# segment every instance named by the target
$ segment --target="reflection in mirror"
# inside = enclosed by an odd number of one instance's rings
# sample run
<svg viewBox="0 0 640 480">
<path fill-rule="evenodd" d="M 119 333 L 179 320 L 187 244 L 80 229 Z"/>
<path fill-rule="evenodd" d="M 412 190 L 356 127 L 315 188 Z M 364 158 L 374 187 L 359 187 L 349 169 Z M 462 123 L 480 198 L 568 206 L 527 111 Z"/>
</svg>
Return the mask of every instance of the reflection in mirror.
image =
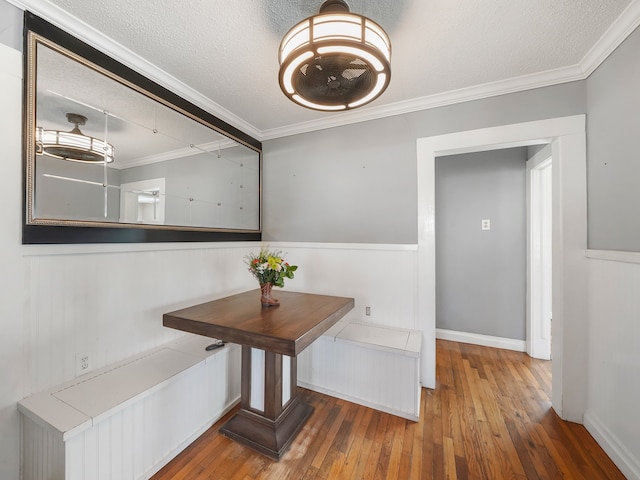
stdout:
<svg viewBox="0 0 640 480">
<path fill-rule="evenodd" d="M 28 84 L 33 90 L 33 123 L 27 123 L 33 139 L 33 152 L 27 152 L 27 224 L 148 228 L 200 230 L 260 231 L 260 183 L 261 151 L 255 147 L 231 137 L 191 114 L 85 60 L 48 40 L 30 32 L 31 69 Z"/>
</svg>

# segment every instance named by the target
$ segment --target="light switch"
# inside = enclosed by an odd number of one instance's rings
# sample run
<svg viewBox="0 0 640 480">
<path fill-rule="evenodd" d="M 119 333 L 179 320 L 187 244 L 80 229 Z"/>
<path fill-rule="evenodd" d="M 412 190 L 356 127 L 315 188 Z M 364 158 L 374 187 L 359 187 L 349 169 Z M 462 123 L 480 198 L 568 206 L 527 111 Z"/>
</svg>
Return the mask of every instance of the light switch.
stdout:
<svg viewBox="0 0 640 480">
<path fill-rule="evenodd" d="M 490 219 L 482 219 L 481 222 L 481 226 L 482 230 L 491 230 Z"/>
</svg>

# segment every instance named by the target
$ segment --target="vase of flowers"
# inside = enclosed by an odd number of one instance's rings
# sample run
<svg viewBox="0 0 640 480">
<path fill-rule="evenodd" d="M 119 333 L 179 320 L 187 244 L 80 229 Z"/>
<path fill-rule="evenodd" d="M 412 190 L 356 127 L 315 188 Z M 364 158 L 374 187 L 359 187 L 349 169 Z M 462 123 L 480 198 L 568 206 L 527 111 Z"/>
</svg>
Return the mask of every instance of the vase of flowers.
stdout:
<svg viewBox="0 0 640 480">
<path fill-rule="evenodd" d="M 298 267 L 285 261 L 280 251 L 273 251 L 263 247 L 257 255 L 253 254 L 247 256 L 245 259 L 249 271 L 259 282 L 261 289 L 261 303 L 263 307 L 277 306 L 280 302 L 272 296 L 272 286 L 283 288 L 284 284 L 284 278 L 292 279 Z"/>
</svg>

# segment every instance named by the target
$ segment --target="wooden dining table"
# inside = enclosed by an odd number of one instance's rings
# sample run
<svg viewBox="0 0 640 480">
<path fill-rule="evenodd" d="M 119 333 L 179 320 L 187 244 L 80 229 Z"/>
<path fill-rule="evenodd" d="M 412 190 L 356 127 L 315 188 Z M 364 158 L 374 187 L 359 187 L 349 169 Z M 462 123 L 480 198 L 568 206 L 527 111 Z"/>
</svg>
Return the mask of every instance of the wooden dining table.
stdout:
<svg viewBox="0 0 640 480">
<path fill-rule="evenodd" d="M 354 298 L 284 291 L 276 292 L 281 305 L 263 308 L 260 301 L 260 290 L 256 289 L 164 314 L 163 319 L 164 326 L 242 345 L 241 390 L 241 409 L 219 430 L 225 435 L 264 454 L 273 459 L 279 460 L 311 414 L 314 409 L 300 398 L 297 385 L 297 355 L 324 333 L 354 307 Z"/>
</svg>

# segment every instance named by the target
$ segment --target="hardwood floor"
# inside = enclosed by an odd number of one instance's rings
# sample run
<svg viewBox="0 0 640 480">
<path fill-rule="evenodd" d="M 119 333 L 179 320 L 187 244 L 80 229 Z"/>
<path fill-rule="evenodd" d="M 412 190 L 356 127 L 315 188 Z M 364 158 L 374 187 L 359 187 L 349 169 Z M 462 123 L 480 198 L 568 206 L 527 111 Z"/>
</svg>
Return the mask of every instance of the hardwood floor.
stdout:
<svg viewBox="0 0 640 480">
<path fill-rule="evenodd" d="M 316 409 L 288 451 L 279 462 L 275 462 L 220 435 L 217 430 L 229 417 L 222 419 L 152 478 L 156 480 L 198 479 L 202 480 L 305 479 L 516 479 L 621 479 L 625 478 L 582 426 L 562 421 L 550 407 L 551 372 L 549 362 L 532 359 L 522 353 L 437 340 L 437 389 L 422 391 L 420 422 L 416 423 L 312 391 L 303 390 L 303 398 Z"/>
</svg>

